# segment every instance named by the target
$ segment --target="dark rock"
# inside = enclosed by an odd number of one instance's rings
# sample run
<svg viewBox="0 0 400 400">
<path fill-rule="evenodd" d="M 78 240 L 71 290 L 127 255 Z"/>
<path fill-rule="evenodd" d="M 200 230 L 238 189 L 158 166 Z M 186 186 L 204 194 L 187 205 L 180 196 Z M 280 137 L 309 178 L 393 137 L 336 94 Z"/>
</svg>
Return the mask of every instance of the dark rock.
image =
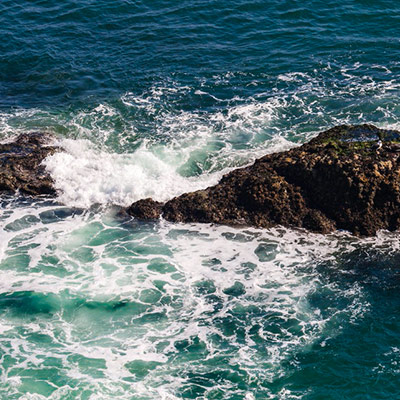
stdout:
<svg viewBox="0 0 400 400">
<path fill-rule="evenodd" d="M 31 133 L 29 134 L 21 134 L 12 142 L 0 144 L 0 193 L 6 193 L 11 194 L 17 192 L 29 195 L 55 195 L 54 182 L 41 163 L 48 156 L 58 151 L 57 147 L 48 145 L 51 139 L 49 135 L 38 133 Z"/>
<path fill-rule="evenodd" d="M 143 219 L 162 217 L 169 221 L 182 222 L 198 222 L 236 225 L 241 224 L 259 227 L 270 227 L 277 224 L 288 226 L 305 228 L 315 232 L 327 233 L 337 229 L 347 230 L 357 235 L 367 236 L 374 235 L 380 229 L 396 230 L 400 229 L 400 155 L 399 151 L 400 133 L 396 131 L 379 129 L 371 125 L 339 126 L 322 133 L 308 143 L 288 151 L 264 156 L 250 166 L 235 170 L 224 176 L 218 184 L 207 189 L 181 195 L 163 204 L 147 199 L 135 203 L 127 210 L 130 215 Z M 380 150 L 376 150 L 376 142 L 382 139 L 383 145 Z"/>
<path fill-rule="evenodd" d="M 159 219 L 162 207 L 162 203 L 155 201 L 150 198 L 140 200 L 134 203 L 127 209 L 127 213 L 131 215 L 135 215 L 139 219 Z"/>
</svg>

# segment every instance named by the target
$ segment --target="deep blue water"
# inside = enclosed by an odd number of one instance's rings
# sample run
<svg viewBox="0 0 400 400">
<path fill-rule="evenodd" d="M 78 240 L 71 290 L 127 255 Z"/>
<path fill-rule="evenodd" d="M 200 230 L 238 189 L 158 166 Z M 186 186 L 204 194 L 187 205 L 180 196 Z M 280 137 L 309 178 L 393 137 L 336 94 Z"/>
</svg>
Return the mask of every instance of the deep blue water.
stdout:
<svg viewBox="0 0 400 400">
<path fill-rule="evenodd" d="M 392 1 L 247 1 L 243 0 L 197 1 L 63 0 L 0 1 L 0 139 L 7 139 L 19 133 L 37 130 L 52 132 L 65 150 L 45 162 L 60 192 L 58 201 L 2 198 L 0 212 L 0 394 L 4 399 L 224 399 L 228 400 L 301 399 L 400 399 L 399 235 L 382 232 L 375 238 L 359 240 L 341 232 L 326 237 L 288 229 L 256 230 L 198 225 L 122 222 L 115 217 L 112 204 L 128 205 L 135 200 L 151 196 L 160 200 L 215 183 L 226 171 L 248 163 L 268 152 L 284 150 L 307 140 L 325 128 L 344 123 L 371 123 L 388 128 L 400 127 L 400 5 Z"/>
</svg>

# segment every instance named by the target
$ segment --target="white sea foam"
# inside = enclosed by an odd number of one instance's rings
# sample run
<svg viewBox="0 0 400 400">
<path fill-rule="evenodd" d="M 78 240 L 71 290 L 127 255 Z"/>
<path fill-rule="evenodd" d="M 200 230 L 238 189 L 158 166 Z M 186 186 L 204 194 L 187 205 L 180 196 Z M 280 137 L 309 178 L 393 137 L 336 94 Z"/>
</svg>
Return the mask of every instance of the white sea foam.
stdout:
<svg viewBox="0 0 400 400">
<path fill-rule="evenodd" d="M 224 99 L 217 98 L 208 87 L 193 88 L 172 82 L 156 85 L 140 94 L 126 93 L 119 101 L 112 104 L 101 103 L 85 109 L 55 114 L 45 110 L 20 110 L 0 113 L 0 136 L 4 139 L 21 132 L 44 129 L 59 133 L 77 141 L 65 140 L 60 143 L 67 151 L 55 155 L 46 162 L 60 192 L 60 200 L 70 205 L 88 206 L 95 203 L 112 203 L 126 205 L 137 199 L 150 196 L 160 200 L 166 200 L 183 192 L 203 188 L 213 184 L 229 169 L 248 164 L 258 157 L 269 152 L 284 150 L 313 136 L 318 130 L 340 123 L 368 122 L 369 117 L 379 118 L 380 126 L 399 128 L 394 96 L 399 89 L 398 81 L 386 78 L 379 81 L 362 71 L 362 64 L 336 66 L 336 72 L 342 76 L 340 86 L 335 80 L 329 81 L 317 73 L 294 72 L 277 76 L 277 86 L 267 92 L 257 92 L 253 97 Z M 196 110 L 182 111 L 174 105 L 187 96 L 209 96 L 218 105 L 206 112 Z M 370 103 L 375 100 L 376 108 L 372 113 L 364 114 L 363 102 Z M 233 78 L 235 73 L 226 73 L 214 79 L 225 81 Z M 373 65 L 376 70 L 384 67 Z"/>
<path fill-rule="evenodd" d="M 179 390 L 190 383 L 187 374 L 200 377 L 210 371 L 209 360 L 227 357 L 226 362 L 217 366 L 234 372 L 238 366 L 242 378 L 254 388 L 244 392 L 228 381 L 216 382 L 209 390 L 220 389 L 229 395 L 235 394 L 250 397 L 269 392 L 264 384 L 278 379 L 282 371 L 282 362 L 298 351 L 305 350 L 322 337 L 333 337 L 340 332 L 343 320 L 358 321 L 368 312 L 369 305 L 361 285 L 352 285 L 345 289 L 327 280 L 318 268 L 319 263 L 325 262 L 324 273 L 328 273 L 330 261 L 334 272 L 336 257 L 364 247 L 385 253 L 399 251 L 398 235 L 381 232 L 376 240 L 360 240 L 343 233 L 325 236 L 277 227 L 269 230 L 243 229 L 194 224 L 174 224 L 166 223 L 131 226 L 120 225 L 108 214 L 87 212 L 75 214 L 63 206 L 43 203 L 2 207 L 0 233 L 2 248 L 0 275 L 1 296 L 15 292 L 40 294 L 56 308 L 51 314 L 38 318 L 33 314 L 29 321 L 11 313 L 1 318 L 1 350 L 13 360 L 13 367 L 1 371 L 1 380 L 9 384 L 8 394 L 19 394 L 22 383 L 12 377 L 13 368 L 41 369 L 43 359 L 54 361 L 56 370 L 78 386 L 104 397 L 117 396 L 122 399 L 179 398 Z M 347 300 L 344 307 L 321 310 L 309 302 L 309 294 L 315 293 L 321 285 L 336 296 Z M 185 353 L 177 349 L 177 343 L 192 343 L 197 340 L 204 348 L 204 357 L 190 359 L 182 358 Z M 65 385 L 56 388 L 50 398 L 56 399 L 69 396 L 73 389 Z M 290 391 L 282 389 L 279 396 L 269 393 L 271 399 L 294 398 Z M 135 381 L 134 363 L 149 370 Z M 238 326 L 233 331 L 225 330 L 223 321 Z M 31 340 L 37 336 L 49 338 L 40 345 Z M 244 339 L 237 335 L 244 323 Z M 41 397 L 31 393 L 24 396 L 32 399 Z M 232 291 L 236 282 L 239 292 Z M 11 262 L 16 256 L 20 262 Z M 92 360 L 87 366 L 83 360 Z"/>
<path fill-rule="evenodd" d="M 220 358 L 217 368 L 240 376 L 250 389 L 242 389 L 227 379 L 215 379 L 213 387 L 205 387 L 205 396 L 213 396 L 212 390 L 219 390 L 225 400 L 235 396 L 246 398 L 295 399 L 299 395 L 284 387 L 276 394 L 268 391 L 268 385 L 283 375 L 282 365 L 295 353 L 305 351 L 319 340 L 339 334 L 344 323 L 359 321 L 371 308 L 363 286 L 356 284 L 341 287 L 328 274 L 352 273 L 336 270 L 336 260 L 358 249 L 393 254 L 400 252 L 398 235 L 381 232 L 376 238 L 360 240 L 343 233 L 325 236 L 277 227 L 269 230 L 241 229 L 203 225 L 147 224 L 121 225 L 105 212 L 77 212 L 64 206 L 44 202 L 20 204 L 11 202 L 0 209 L 0 295 L 9 300 L 23 292 L 42 296 L 42 303 L 51 305 L 51 312 L 19 316 L 12 303 L 0 320 L 0 349 L 11 362 L 0 371 L 1 382 L 9 397 L 32 399 L 61 399 L 73 396 L 75 388 L 92 393 L 91 400 L 106 398 L 179 400 L 181 390 L 191 386 L 190 375 L 200 379 L 212 370 L 211 360 Z M 38 110 L 26 114 L 4 115 L 0 119 L 2 138 L 40 126 L 66 127 L 71 139 L 60 139 L 65 151 L 45 160 L 60 192 L 60 200 L 67 205 L 89 206 L 95 203 L 128 204 L 136 199 L 150 196 L 160 200 L 212 184 L 229 168 L 248 163 L 265 153 L 291 147 L 289 136 L 311 121 L 319 127 L 361 118 L 357 104 L 348 115 L 325 112 L 324 101 L 340 100 L 348 88 L 359 94 L 365 89 L 365 96 L 385 99 L 397 88 L 395 82 L 369 83 L 369 78 L 359 79 L 355 73 L 360 67 L 356 65 L 343 71 L 347 86 L 329 91 L 317 77 L 305 74 L 280 76 L 282 84 L 298 84 L 296 93 L 247 99 L 206 115 L 196 112 L 175 112 L 157 107 L 164 96 L 190 92 L 190 88 L 154 88 L 143 96 L 127 95 L 122 99 L 128 110 L 138 109 L 154 117 L 156 129 L 150 128 L 150 140 L 137 147 L 137 127 L 133 118 L 124 132 L 119 133 L 113 121 L 126 121 L 117 107 L 104 104 L 64 117 L 56 117 Z M 18 368 L 31 373 L 44 368 L 43 360 L 51 364 L 52 375 L 63 377 L 48 397 L 26 392 L 25 377 L 15 377 Z M 310 296 L 317 294 L 321 287 L 340 301 L 323 310 L 310 301 Z M 185 178 L 182 169 L 193 160 L 199 164 L 199 176 Z M 176 347 L 197 344 L 201 348 L 192 359 Z M 382 106 L 382 115 L 395 116 L 395 110 Z M 140 380 L 130 364 L 140 362 Z M 121 145 L 118 154 L 110 141 L 113 137 Z M 280 130 L 280 120 L 293 121 Z M 51 378 L 39 383 L 55 385 Z M 206 88 L 195 95 L 208 96 Z M 271 139 L 272 134 L 279 131 L 282 136 Z M 131 139 L 135 142 L 134 151 L 128 146 Z M 302 139 L 315 133 L 309 129 Z M 314 95 L 314 100 L 308 102 L 307 94 Z M 28 116 L 30 124 L 20 122 Z"/>
<path fill-rule="evenodd" d="M 150 307 L 136 314 L 129 312 L 122 320 L 91 322 L 89 310 L 78 309 L 73 320 L 64 320 L 61 314 L 56 313 L 56 318 L 47 322 L 25 324 L 26 332 L 50 336 L 58 347 L 49 350 L 48 356 L 61 358 L 68 375 L 83 382 L 93 381 L 89 373 L 69 360 L 72 354 L 105 361 L 105 377 L 93 382 L 102 394 L 107 386 L 113 394 L 121 390 L 122 378 L 132 376 L 125 366 L 131 361 L 156 362 L 159 366 L 139 383 L 132 386 L 136 393 L 171 396 L 184 381 L 168 381 L 168 374 L 181 368 L 180 364 L 173 361 L 178 353 L 173 343 L 198 338 L 206 347 L 209 358 L 222 356 L 227 350 L 218 346 L 212 339 L 216 335 L 231 346 L 230 366 L 237 365 L 250 376 L 254 373 L 254 379 L 273 379 L 279 373 L 280 363 L 300 346 L 308 346 L 321 336 L 328 324 L 331 338 L 340 327 L 333 323 L 339 312 L 348 313 L 348 318 L 361 318 L 368 309 L 361 287 L 352 287 L 348 292 L 332 287 L 339 295 L 354 299 L 345 310 L 334 310 L 324 318 L 308 303 L 307 296 L 320 282 L 319 272 L 315 268 L 320 260 L 334 260 L 336 253 L 351 252 L 359 246 L 373 247 L 387 251 L 398 251 L 397 235 L 380 234 L 377 241 L 363 241 L 344 235 L 323 236 L 280 228 L 270 230 L 240 229 L 202 225 L 175 225 L 164 223 L 155 231 L 144 231 L 135 238 L 132 231 L 114 224 L 107 217 L 85 214 L 71 216 L 49 224 L 43 213 L 59 210 L 63 208 L 32 206 L 3 215 L 3 261 L 19 254 L 26 254 L 30 259 L 28 269 L 23 265 L 16 269 L 4 263 L 1 270 L 2 294 L 17 291 L 33 291 L 37 293 L 53 293 L 62 297 L 66 290 L 69 294 L 63 307 L 68 308 L 69 297 L 77 296 L 104 302 L 115 300 L 134 301 Z M 265 341 L 268 351 L 268 369 L 264 364 L 250 333 L 246 332 L 246 346 L 234 335 L 228 336 L 218 325 L 218 321 L 236 315 L 240 320 L 252 306 L 261 311 L 252 316 L 248 328 L 260 324 L 259 337 Z M 28 361 L 35 366 L 43 355 L 44 348 L 29 346 L 29 339 L 10 336 L 13 325 L 6 320 L 2 322 L 13 351 L 5 350 L 16 360 L 21 359 L 21 369 Z M 171 304 L 160 302 L 142 303 L 144 295 L 150 291 L 160 291 L 155 284 L 160 281 L 164 282 L 162 295 L 174 299 Z M 125 321 L 139 320 L 149 313 L 165 313 L 167 321 L 147 324 L 144 330 L 137 330 L 136 325 Z M 212 282 L 214 296 L 219 299 L 219 311 L 213 312 L 214 306 L 196 288 L 200 282 Z M 273 315 L 280 320 L 283 332 L 269 331 L 266 315 Z M 22 227 L 17 223 L 27 214 L 38 217 L 36 223 Z M 231 296 L 229 290 L 237 282 L 243 286 L 242 294 Z M 53 256 L 59 260 L 53 274 L 45 259 Z M 84 262 L 80 261 L 79 249 L 90 250 L 91 256 Z M 296 321 L 300 328 L 298 334 L 285 325 L 288 320 Z M 201 373 L 201 365 L 186 363 L 185 368 Z M 102 340 L 112 341 L 114 350 L 100 344 Z M 163 342 L 169 343 L 161 353 L 156 347 Z M 94 344 L 86 343 L 81 336 L 86 336 Z M 56 271 L 61 268 L 66 271 L 61 275 Z M 65 332 L 60 338 L 58 331 Z"/>
<path fill-rule="evenodd" d="M 145 141 L 133 154 L 119 154 L 98 150 L 89 141 L 81 140 L 64 139 L 58 144 L 65 150 L 48 157 L 44 162 L 45 166 L 55 181 L 55 185 L 59 192 L 59 200 L 69 206 L 88 207 L 95 203 L 106 204 L 128 205 L 137 200 L 149 197 L 162 202 L 186 192 L 205 188 L 217 183 L 220 178 L 231 169 L 228 162 L 218 170 L 198 176 L 186 177 L 179 173 L 179 169 L 187 162 L 191 155 L 190 148 L 161 148 L 157 146 L 150 147 Z M 268 151 L 260 149 L 250 154 L 246 151 L 238 151 L 230 155 L 232 164 L 236 165 L 239 158 L 243 157 L 246 165 L 262 154 L 294 146 L 282 138 L 277 138 L 271 141 Z"/>
<path fill-rule="evenodd" d="M 64 140 L 61 144 L 65 151 L 53 155 L 44 161 L 47 169 L 55 180 L 55 184 L 60 193 L 59 200 L 68 205 L 88 207 L 94 203 L 128 205 L 139 199 L 151 197 L 157 200 L 166 200 L 187 191 L 203 188 L 216 183 L 223 172 L 216 174 L 207 175 L 196 178 L 185 178 L 176 171 L 176 167 L 165 162 L 150 151 L 144 145 L 132 154 L 114 154 L 95 149 L 88 141 L 80 140 Z"/>
<path fill-rule="evenodd" d="M 321 71 L 293 72 L 279 75 L 274 79 L 270 77 L 271 90 L 263 92 L 256 92 L 253 97 L 242 98 L 235 96 L 228 99 L 221 99 L 212 92 L 212 84 L 208 87 L 205 83 L 193 88 L 172 81 L 156 84 L 141 93 L 127 93 L 121 97 L 120 101 L 111 104 L 103 103 L 79 110 L 74 110 L 68 113 L 53 113 L 49 110 L 31 109 L 27 110 L 21 109 L 0 113 L 0 133 L 3 137 L 19 131 L 48 128 L 57 131 L 62 131 L 70 137 L 88 139 L 106 146 L 115 146 L 117 141 L 123 148 L 127 132 L 135 135 L 140 134 L 142 128 L 148 129 L 147 133 L 171 138 L 178 137 L 209 135 L 210 132 L 228 142 L 241 132 L 248 133 L 250 143 L 259 135 L 280 133 L 284 136 L 299 130 L 313 134 L 315 130 L 307 131 L 306 126 L 318 126 L 318 129 L 342 122 L 356 122 L 362 112 L 363 105 L 368 104 L 368 114 L 364 119 L 374 116 L 374 120 L 383 125 L 397 115 L 396 96 L 400 87 L 399 82 L 390 75 L 386 66 L 382 65 L 365 66 L 358 63 L 332 66 L 329 62 L 326 66 L 321 66 Z M 206 113 L 199 111 L 182 111 L 179 106 L 180 102 L 189 96 L 203 96 L 212 98 L 218 105 Z M 213 78 L 216 85 L 220 82 L 229 83 L 237 74 L 229 72 Z M 381 107 L 382 118 L 377 119 L 374 114 Z M 375 77 L 374 71 L 385 73 L 379 80 Z M 262 83 L 254 76 L 255 84 Z M 340 109 L 334 104 L 340 102 Z"/>
</svg>

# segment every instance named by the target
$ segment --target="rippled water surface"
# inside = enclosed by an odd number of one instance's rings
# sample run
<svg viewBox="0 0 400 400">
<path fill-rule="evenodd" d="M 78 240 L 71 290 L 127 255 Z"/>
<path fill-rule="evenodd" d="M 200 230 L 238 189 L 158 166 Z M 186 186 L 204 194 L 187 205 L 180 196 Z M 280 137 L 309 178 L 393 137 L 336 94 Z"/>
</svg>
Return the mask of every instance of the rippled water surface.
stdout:
<svg viewBox="0 0 400 400">
<path fill-rule="evenodd" d="M 249 163 L 263 154 L 284 150 L 305 142 L 325 128 L 344 123 L 373 123 L 381 127 L 399 128 L 400 56 L 400 7 L 393 1 L 247 1 L 194 1 L 68 0 L 61 2 L 46 0 L 0 1 L 0 140 L 6 140 L 21 132 L 40 131 L 52 132 L 65 151 L 44 161 L 59 190 L 59 199 L 2 198 L 0 204 L 0 396 L 6 399 L 166 399 L 286 400 L 303 399 L 394 399 L 400 397 L 399 235 L 382 232 L 374 239 L 357 239 L 343 232 L 325 236 L 281 228 L 262 230 L 193 224 L 147 223 L 120 218 L 117 207 L 148 196 L 164 201 L 176 195 L 212 185 L 227 171 Z"/>
</svg>

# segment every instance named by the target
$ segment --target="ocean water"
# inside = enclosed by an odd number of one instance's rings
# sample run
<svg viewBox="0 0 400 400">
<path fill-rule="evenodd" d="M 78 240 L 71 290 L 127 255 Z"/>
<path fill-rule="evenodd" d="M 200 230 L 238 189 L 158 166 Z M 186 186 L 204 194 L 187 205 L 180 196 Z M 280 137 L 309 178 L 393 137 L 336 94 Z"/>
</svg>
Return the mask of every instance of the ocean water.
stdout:
<svg viewBox="0 0 400 400">
<path fill-rule="evenodd" d="M 393 1 L 347 0 L 340 3 L 331 1 L 187 0 L 180 1 L 79 0 L 1 0 L 0 9 L 0 140 L 8 140 L 20 132 L 50 131 L 65 150 L 44 160 L 59 190 L 58 199 L 31 199 L 18 196 L 0 198 L 0 399 L 159 400 L 197 399 L 250 400 L 400 399 L 400 245 L 398 233 L 381 232 L 374 238 L 358 239 L 343 231 L 323 236 L 281 227 L 265 230 L 196 224 L 177 224 L 120 219 L 115 208 L 149 196 L 161 200 L 217 183 L 223 174 L 266 154 L 300 145 L 324 129 L 343 123 L 373 123 L 381 127 L 400 128 L 400 5 Z"/>
</svg>

